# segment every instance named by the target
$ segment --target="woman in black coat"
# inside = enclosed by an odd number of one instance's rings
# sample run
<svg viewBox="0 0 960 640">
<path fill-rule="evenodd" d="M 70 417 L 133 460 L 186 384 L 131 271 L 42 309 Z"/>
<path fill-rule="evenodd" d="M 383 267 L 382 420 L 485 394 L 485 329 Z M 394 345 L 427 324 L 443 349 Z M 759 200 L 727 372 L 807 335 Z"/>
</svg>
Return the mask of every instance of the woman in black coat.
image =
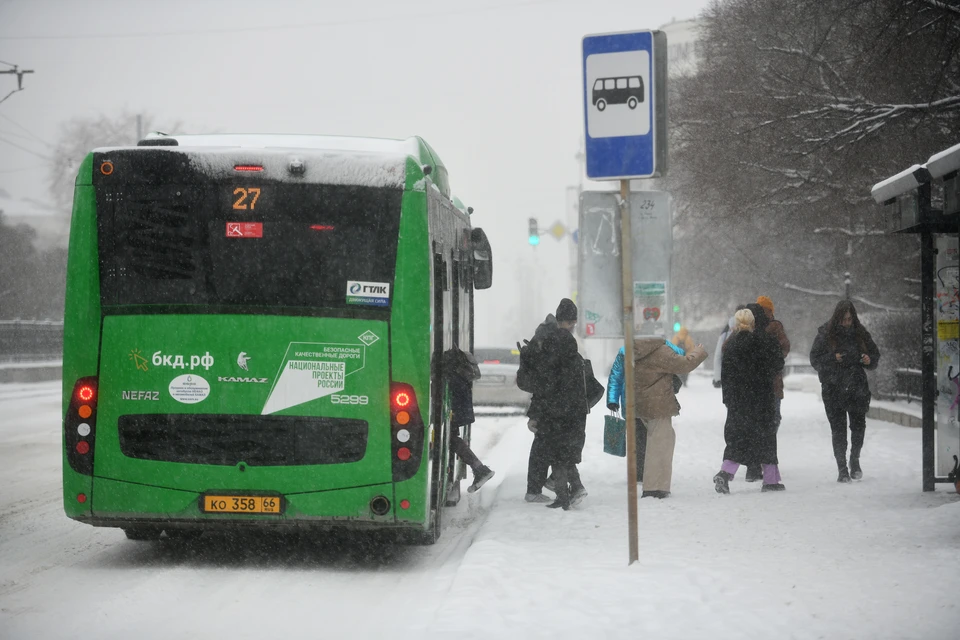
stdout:
<svg viewBox="0 0 960 640">
<path fill-rule="evenodd" d="M 777 342 L 766 332 L 756 329 L 756 315 L 749 307 L 735 313 L 735 333 L 724 343 L 722 361 L 723 380 L 722 389 L 723 401 L 727 408 L 727 417 L 724 430 L 726 444 L 721 469 L 714 477 L 716 492 L 725 494 L 729 493 L 729 485 L 740 465 L 750 461 L 760 462 L 763 470 L 763 491 L 783 490 L 778 464 L 775 418 L 776 395 L 774 388 L 774 374 L 784 366 L 784 358 Z"/>
<path fill-rule="evenodd" d="M 822 387 L 822 396 L 827 416 L 831 426 L 833 447 L 839 473 L 838 483 L 863 478 L 859 460 L 864 438 L 866 424 L 865 420 L 871 397 L 865 369 L 876 369 L 881 354 L 869 333 L 859 321 L 856 310 L 852 302 L 845 300 L 838 303 L 830 320 L 820 327 L 810 353 L 810 364 L 817 370 Z M 848 414 L 851 437 L 849 471 L 846 459 Z"/>
</svg>

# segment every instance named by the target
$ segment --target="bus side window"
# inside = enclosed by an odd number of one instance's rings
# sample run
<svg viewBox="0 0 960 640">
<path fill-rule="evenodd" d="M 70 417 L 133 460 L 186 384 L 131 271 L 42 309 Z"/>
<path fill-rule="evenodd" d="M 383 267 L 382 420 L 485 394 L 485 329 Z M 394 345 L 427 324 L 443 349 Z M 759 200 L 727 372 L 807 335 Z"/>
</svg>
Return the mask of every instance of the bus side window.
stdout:
<svg viewBox="0 0 960 640">
<path fill-rule="evenodd" d="M 597 79 L 594 85 L 593 90 L 595 91 L 602 90 L 603 86 L 603 80 L 601 79 Z"/>
<path fill-rule="evenodd" d="M 630 77 L 629 80 L 629 88 L 640 88 L 641 86 L 640 78 L 638 77 Z"/>
<path fill-rule="evenodd" d="M 615 83 L 614 79 L 605 79 L 604 82 L 604 89 L 609 90 L 613 90 L 615 87 Z"/>
<path fill-rule="evenodd" d="M 616 88 L 619 89 L 626 89 L 627 87 L 627 79 L 625 78 L 620 78 L 616 79 Z"/>
</svg>

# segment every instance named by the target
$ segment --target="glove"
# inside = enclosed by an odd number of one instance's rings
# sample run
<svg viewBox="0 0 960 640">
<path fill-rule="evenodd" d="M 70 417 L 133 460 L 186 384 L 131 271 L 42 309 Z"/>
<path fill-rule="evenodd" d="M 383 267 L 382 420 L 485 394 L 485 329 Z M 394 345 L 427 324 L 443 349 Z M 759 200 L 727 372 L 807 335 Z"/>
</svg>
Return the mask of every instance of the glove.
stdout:
<svg viewBox="0 0 960 640">
<path fill-rule="evenodd" d="M 607 406 L 608 409 L 615 412 L 619 410 L 619 405 L 616 403 L 608 403 Z"/>
<path fill-rule="evenodd" d="M 721 388 L 721 380 L 714 380 L 713 383 L 714 388 Z"/>
</svg>

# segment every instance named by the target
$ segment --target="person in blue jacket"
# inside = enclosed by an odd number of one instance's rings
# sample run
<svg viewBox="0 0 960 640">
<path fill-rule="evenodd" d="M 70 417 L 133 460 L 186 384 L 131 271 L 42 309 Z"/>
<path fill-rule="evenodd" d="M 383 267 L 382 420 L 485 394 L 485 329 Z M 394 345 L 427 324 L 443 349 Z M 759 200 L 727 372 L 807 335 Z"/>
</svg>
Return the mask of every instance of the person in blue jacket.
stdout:
<svg viewBox="0 0 960 640">
<path fill-rule="evenodd" d="M 615 359 L 608 378 L 607 393 L 607 408 L 613 412 L 619 411 L 620 417 L 625 418 L 625 388 L 624 357 L 625 349 L 621 346 Z M 647 430 L 641 419 L 637 416 L 635 420 L 636 438 L 636 470 L 638 483 L 642 483 L 646 448 Z"/>
</svg>

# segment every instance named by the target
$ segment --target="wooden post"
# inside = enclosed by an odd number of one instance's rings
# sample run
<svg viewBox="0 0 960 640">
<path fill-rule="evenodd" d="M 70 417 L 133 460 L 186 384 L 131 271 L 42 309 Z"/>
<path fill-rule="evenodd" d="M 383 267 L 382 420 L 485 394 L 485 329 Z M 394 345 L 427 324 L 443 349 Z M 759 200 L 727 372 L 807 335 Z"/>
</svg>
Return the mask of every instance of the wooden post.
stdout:
<svg viewBox="0 0 960 640">
<path fill-rule="evenodd" d="M 621 229 L 620 244 L 620 252 L 622 264 L 622 290 L 624 353 L 624 376 L 627 465 L 629 564 L 638 561 L 638 517 L 636 463 L 636 441 L 634 393 L 634 364 L 633 349 L 634 327 L 631 222 L 629 198 L 629 180 L 620 180 L 620 225 Z"/>
</svg>

